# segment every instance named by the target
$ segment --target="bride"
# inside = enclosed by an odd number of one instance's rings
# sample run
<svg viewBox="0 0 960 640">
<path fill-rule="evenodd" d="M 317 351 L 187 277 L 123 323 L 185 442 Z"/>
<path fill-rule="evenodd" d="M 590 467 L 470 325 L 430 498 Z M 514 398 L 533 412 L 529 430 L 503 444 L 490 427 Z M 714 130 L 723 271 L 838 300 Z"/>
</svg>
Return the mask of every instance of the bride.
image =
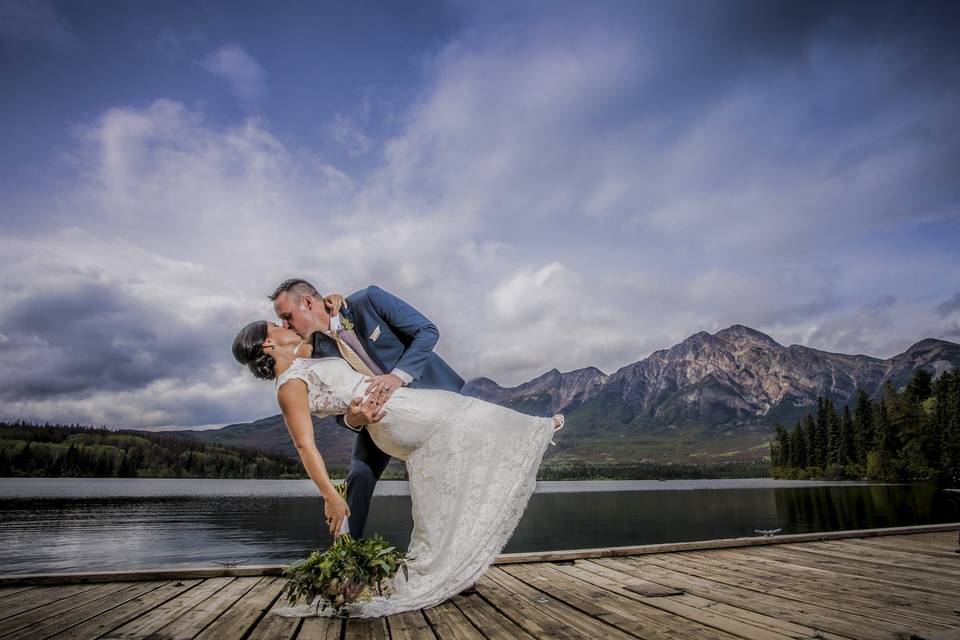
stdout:
<svg viewBox="0 0 960 640">
<path fill-rule="evenodd" d="M 447 391 L 401 387 L 386 401 L 379 420 L 366 427 L 378 448 L 405 462 L 408 474 L 414 526 L 408 550 L 408 576 L 397 574 L 392 581 L 392 594 L 349 606 L 351 617 L 375 617 L 435 606 L 473 584 L 484 573 L 507 542 L 518 523 L 534 489 L 537 469 L 554 430 L 563 426 L 563 415 L 548 418 L 532 417 L 488 402 Z M 290 330 L 268 321 L 255 321 L 242 328 L 233 344 L 233 356 L 259 379 L 276 379 L 278 401 L 286 424 L 307 471 L 323 496 L 331 529 L 338 532 L 340 520 L 349 510 L 334 488 L 315 444 L 311 416 L 343 415 L 353 398 L 362 398 L 367 387 L 366 376 L 352 369 L 344 359 L 333 357 L 311 359 L 311 346 Z M 276 609 L 277 614 L 294 617 L 316 615 L 312 604 Z"/>
</svg>

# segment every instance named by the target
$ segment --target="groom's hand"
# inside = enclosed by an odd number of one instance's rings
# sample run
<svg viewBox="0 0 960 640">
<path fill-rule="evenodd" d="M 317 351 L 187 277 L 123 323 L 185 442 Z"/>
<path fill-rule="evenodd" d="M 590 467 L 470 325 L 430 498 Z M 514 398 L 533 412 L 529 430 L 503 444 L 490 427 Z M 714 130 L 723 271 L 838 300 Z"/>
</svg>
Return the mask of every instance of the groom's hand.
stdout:
<svg viewBox="0 0 960 640">
<path fill-rule="evenodd" d="M 329 315 L 332 316 L 338 315 L 340 310 L 344 306 L 345 298 L 339 294 L 331 294 L 324 297 L 323 302 Z"/>
<path fill-rule="evenodd" d="M 352 400 L 344 417 L 344 419 L 348 425 L 354 428 L 378 422 L 387 414 L 382 410 L 383 402 L 373 399 L 370 395 L 364 399 L 356 398 Z"/>
<path fill-rule="evenodd" d="M 366 390 L 367 397 L 383 404 L 387 402 L 395 390 L 403 385 L 403 381 L 396 375 L 391 373 L 381 375 L 367 378 L 364 380 L 371 383 Z"/>
</svg>

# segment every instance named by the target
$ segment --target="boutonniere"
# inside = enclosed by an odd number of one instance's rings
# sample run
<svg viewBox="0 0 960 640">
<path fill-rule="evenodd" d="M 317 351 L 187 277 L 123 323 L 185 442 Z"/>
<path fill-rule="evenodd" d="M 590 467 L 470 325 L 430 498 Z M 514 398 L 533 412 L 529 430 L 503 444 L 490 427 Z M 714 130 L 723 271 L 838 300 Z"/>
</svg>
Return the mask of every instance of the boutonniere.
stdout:
<svg viewBox="0 0 960 640">
<path fill-rule="evenodd" d="M 353 322 L 345 316 L 341 315 L 341 326 L 344 330 L 352 332 L 354 328 Z"/>
</svg>

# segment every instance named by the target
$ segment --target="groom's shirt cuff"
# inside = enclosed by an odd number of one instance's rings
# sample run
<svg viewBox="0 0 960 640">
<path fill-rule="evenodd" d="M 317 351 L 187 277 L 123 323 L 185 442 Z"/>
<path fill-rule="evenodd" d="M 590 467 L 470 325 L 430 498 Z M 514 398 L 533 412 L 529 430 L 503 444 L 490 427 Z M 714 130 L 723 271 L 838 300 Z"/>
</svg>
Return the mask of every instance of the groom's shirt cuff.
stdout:
<svg viewBox="0 0 960 640">
<path fill-rule="evenodd" d="M 413 381 L 413 377 L 401 369 L 394 368 L 391 373 L 401 379 L 404 385 L 404 386 L 408 385 Z"/>
</svg>

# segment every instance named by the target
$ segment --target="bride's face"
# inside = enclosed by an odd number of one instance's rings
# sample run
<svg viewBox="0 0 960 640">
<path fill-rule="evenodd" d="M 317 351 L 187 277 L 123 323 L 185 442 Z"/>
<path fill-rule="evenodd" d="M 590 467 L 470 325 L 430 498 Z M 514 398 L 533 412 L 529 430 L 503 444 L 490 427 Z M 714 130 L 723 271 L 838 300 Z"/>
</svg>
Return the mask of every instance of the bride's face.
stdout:
<svg viewBox="0 0 960 640">
<path fill-rule="evenodd" d="M 273 345 L 281 347 L 295 346 L 301 342 L 301 338 L 293 331 L 275 323 L 267 321 L 267 336 L 263 344 L 264 346 Z"/>
</svg>

